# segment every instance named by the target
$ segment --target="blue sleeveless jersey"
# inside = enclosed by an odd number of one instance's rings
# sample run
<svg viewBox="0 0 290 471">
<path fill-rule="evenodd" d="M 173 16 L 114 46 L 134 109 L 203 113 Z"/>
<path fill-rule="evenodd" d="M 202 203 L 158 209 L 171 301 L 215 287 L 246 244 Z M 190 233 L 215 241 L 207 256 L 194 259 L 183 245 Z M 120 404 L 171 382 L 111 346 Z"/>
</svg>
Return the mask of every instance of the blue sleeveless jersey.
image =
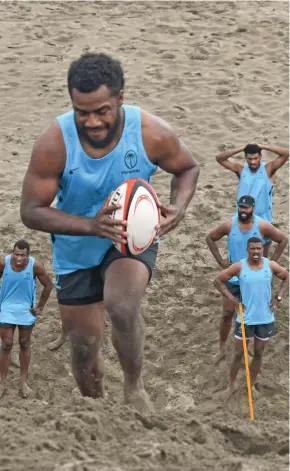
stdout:
<svg viewBox="0 0 290 471">
<path fill-rule="evenodd" d="M 11 255 L 5 257 L 5 265 L 2 277 L 2 281 L 0 297 L 0 322 L 4 323 L 28 326 L 34 324 L 36 317 L 29 310 L 36 305 L 36 285 L 33 270 L 35 259 L 32 257 L 29 258 L 29 262 L 25 269 L 19 272 L 14 271 L 11 267 Z"/>
<path fill-rule="evenodd" d="M 261 218 L 255 215 L 254 216 L 254 222 L 252 227 L 248 232 L 243 232 L 240 228 L 238 224 L 238 217 L 239 216 L 235 215 L 232 220 L 232 224 L 230 233 L 228 237 L 227 246 L 228 244 L 228 256 L 231 263 L 237 263 L 242 259 L 247 257 L 247 241 L 252 237 L 258 237 L 263 240 L 260 230 L 260 226 Z M 239 284 L 238 277 L 234 276 L 229 281 L 234 284 Z"/>
<path fill-rule="evenodd" d="M 254 173 L 250 171 L 248 164 L 245 165 L 240 176 L 237 199 L 245 195 L 251 195 L 255 200 L 255 214 L 271 224 L 273 220 L 272 215 L 272 209 L 274 186 L 268 176 L 266 169 L 266 162 L 261 162 L 259 169 Z"/>
<path fill-rule="evenodd" d="M 241 273 L 239 278 L 242 302 L 245 307 L 244 316 L 244 321 L 246 325 L 255 325 L 272 323 L 275 319 L 274 313 L 271 311 L 270 307 L 272 295 L 272 279 L 273 275 L 270 267 L 270 263 L 268 259 L 263 257 L 263 265 L 261 269 L 257 270 L 253 270 L 249 266 L 246 258 L 242 260 L 242 264 Z M 240 316 L 238 313 L 237 320 L 240 324 Z"/>
<path fill-rule="evenodd" d="M 110 193 L 116 189 L 123 182 L 131 178 L 141 178 L 149 182 L 152 174 L 157 171 L 157 166 L 150 161 L 143 146 L 141 123 L 141 109 L 136 106 L 123 105 L 125 116 L 124 128 L 119 143 L 110 153 L 99 159 L 90 158 L 83 149 L 79 139 L 74 119 L 74 111 L 68 112 L 56 118 L 61 128 L 66 149 L 66 165 L 59 183 L 59 189 L 57 195 L 57 208 L 69 214 L 85 217 L 94 217 L 105 202 Z M 108 249 L 112 246 L 112 240 L 99 238 L 95 236 L 76 236 L 52 234 L 51 238 L 53 245 L 53 263 L 56 274 L 65 274 L 99 265 Z"/>
</svg>

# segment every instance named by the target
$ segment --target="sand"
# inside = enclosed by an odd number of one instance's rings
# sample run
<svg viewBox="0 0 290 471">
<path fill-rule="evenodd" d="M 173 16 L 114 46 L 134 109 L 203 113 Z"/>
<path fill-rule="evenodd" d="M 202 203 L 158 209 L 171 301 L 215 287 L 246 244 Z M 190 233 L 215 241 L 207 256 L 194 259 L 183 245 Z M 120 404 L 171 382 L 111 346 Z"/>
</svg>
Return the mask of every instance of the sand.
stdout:
<svg viewBox="0 0 290 471">
<path fill-rule="evenodd" d="M 278 335 L 268 345 L 260 381 L 260 396 L 255 402 L 255 423 L 249 423 L 244 371 L 240 375 L 241 388 L 226 406 L 219 401 L 219 392 L 225 388 L 232 345 L 230 340 L 227 359 L 215 368 L 210 360 L 216 349 L 221 308 L 220 299 L 212 284 L 217 268 L 205 244 L 207 230 L 233 215 L 237 181 L 231 173 L 217 165 L 214 155 L 221 149 L 244 145 L 251 141 L 288 146 L 288 14 L 286 2 L 125 2 L 108 3 L 4 2 L 0 3 L 0 96 L 1 104 L 0 125 L 1 164 L 0 177 L 0 211 L 1 255 L 8 253 L 17 238 L 26 237 L 31 243 L 34 256 L 43 261 L 51 274 L 51 249 L 46 235 L 28 230 L 20 222 L 19 205 L 22 180 L 36 135 L 57 115 L 71 108 L 66 86 L 66 73 L 70 61 L 86 50 L 110 52 L 122 60 L 127 77 L 126 100 L 132 104 L 136 103 L 168 120 L 192 150 L 202 167 L 197 193 L 181 226 L 162 241 L 156 270 L 142 307 L 147 326 L 146 356 L 144 380 L 157 410 L 147 418 L 122 405 L 122 375 L 109 338 L 111 326 L 107 322 L 105 343 L 106 371 L 106 400 L 98 401 L 81 398 L 76 391 L 70 368 L 68 344 L 56 352 L 49 352 L 46 345 L 57 337 L 60 327 L 55 291 L 34 333 L 30 381 L 34 393 L 29 400 L 21 400 L 18 393 L 18 368 L 11 367 L 8 392 L 1 401 L 0 471 L 15 471 L 130 471 L 167 470 L 280 471 L 288 469 L 288 317 L 286 300 L 277 316 Z M 274 214 L 278 227 L 287 231 L 288 217 L 288 166 L 277 174 Z M 161 172 L 154 177 L 154 185 L 162 201 L 168 202 L 169 176 Z M 283 255 L 281 262 L 286 267 L 289 259 Z"/>
</svg>

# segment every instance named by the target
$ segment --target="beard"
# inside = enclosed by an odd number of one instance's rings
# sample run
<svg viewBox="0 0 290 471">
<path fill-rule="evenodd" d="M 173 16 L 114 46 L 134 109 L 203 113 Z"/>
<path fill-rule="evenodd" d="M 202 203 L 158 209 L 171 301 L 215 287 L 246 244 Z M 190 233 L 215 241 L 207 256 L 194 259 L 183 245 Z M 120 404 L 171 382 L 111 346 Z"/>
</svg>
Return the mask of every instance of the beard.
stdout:
<svg viewBox="0 0 290 471">
<path fill-rule="evenodd" d="M 240 222 L 245 223 L 250 222 L 248 221 L 252 218 L 253 212 L 253 211 L 249 213 L 247 213 L 242 211 L 240 212 L 239 210 L 238 214 L 238 218 Z"/>
<path fill-rule="evenodd" d="M 121 113 L 120 109 L 118 109 L 116 121 L 114 123 L 108 130 L 108 132 L 105 138 L 101 140 L 96 140 L 91 137 L 88 133 L 86 128 L 78 125 L 78 124 L 75 119 L 75 123 L 79 137 L 84 139 L 92 148 L 97 149 L 103 149 L 107 147 L 113 140 L 115 138 L 116 134 L 121 122 Z"/>
</svg>

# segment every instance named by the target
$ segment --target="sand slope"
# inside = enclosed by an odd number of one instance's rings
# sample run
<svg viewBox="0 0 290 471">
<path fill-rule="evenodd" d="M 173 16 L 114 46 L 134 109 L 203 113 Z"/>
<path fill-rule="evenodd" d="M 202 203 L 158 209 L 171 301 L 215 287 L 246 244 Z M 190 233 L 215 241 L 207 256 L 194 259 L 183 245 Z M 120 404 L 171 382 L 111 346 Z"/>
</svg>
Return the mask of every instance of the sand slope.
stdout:
<svg viewBox="0 0 290 471">
<path fill-rule="evenodd" d="M 122 406 L 122 376 L 109 339 L 109 322 L 105 341 L 107 399 L 99 402 L 81 398 L 73 391 L 75 387 L 70 370 L 67 344 L 57 353 L 47 351 L 47 343 L 55 338 L 59 329 L 58 309 L 54 293 L 34 335 L 31 383 L 35 395 L 25 402 L 18 397 L 17 384 L 19 371 L 12 367 L 9 382 L 9 393 L 0 401 L 1 437 L 0 471 L 59 471 L 196 470 L 251 471 L 288 470 L 288 318 L 286 301 L 277 316 L 278 335 L 268 346 L 260 382 L 261 396 L 255 403 L 256 422 L 249 424 L 246 393 L 244 385 L 226 408 L 218 400 L 218 393 L 225 387 L 231 346 L 227 360 L 215 369 L 210 363 L 216 347 L 221 300 L 211 284 L 217 269 L 205 245 L 205 236 L 210 227 L 232 216 L 237 185 L 236 177 L 216 164 L 214 157 L 220 148 L 246 144 L 250 141 L 287 145 L 288 129 L 288 39 L 286 2 L 144 2 L 0 3 L 0 97 L 1 101 L 0 128 L 1 163 L 0 176 L 0 214 L 1 252 L 6 255 L 15 239 L 26 236 L 32 244 L 34 255 L 45 263 L 51 273 L 51 249 L 46 235 L 29 231 L 21 223 L 19 217 L 20 188 L 35 137 L 57 115 L 71 107 L 65 84 L 68 64 L 83 51 L 96 50 L 111 53 L 122 60 L 127 75 L 126 94 L 128 103 L 136 103 L 170 121 L 200 162 L 202 170 L 197 193 L 182 225 L 162 242 L 157 268 L 143 305 L 143 312 L 148 326 L 146 348 L 145 381 L 156 407 L 156 413 L 145 418 Z M 281 229 L 286 230 L 288 221 L 288 166 L 277 174 L 275 201 L 275 220 Z M 154 177 L 154 184 L 161 199 L 167 202 L 169 177 L 161 172 Z M 287 267 L 288 259 L 284 256 L 281 262 Z"/>
</svg>

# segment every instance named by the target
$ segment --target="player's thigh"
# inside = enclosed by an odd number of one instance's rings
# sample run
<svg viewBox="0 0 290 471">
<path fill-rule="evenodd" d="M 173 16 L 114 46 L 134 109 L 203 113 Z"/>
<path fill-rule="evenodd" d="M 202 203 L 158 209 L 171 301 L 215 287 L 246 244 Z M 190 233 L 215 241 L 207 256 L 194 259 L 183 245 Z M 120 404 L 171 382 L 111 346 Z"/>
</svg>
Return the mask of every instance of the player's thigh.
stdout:
<svg viewBox="0 0 290 471">
<path fill-rule="evenodd" d="M 237 345 L 239 345 L 239 341 L 241 346 L 243 349 L 243 338 L 242 327 L 241 323 L 236 321 L 235 328 L 234 337 L 235 335 L 235 341 Z M 249 340 L 253 339 L 255 335 L 255 326 L 249 325 L 244 325 L 245 333 L 245 335 L 247 343 L 248 345 Z"/>
<path fill-rule="evenodd" d="M 261 356 L 269 339 L 273 336 L 275 335 L 275 322 L 271 322 L 273 323 L 267 324 L 256 325 L 255 328 L 254 350 L 255 355 L 257 356 Z"/>
<path fill-rule="evenodd" d="M 0 337 L 2 342 L 13 342 L 14 333 L 15 329 L 16 326 L 9 324 L 0 324 Z"/>
<path fill-rule="evenodd" d="M 90 337 L 95 337 L 100 340 L 103 336 L 104 328 L 104 322 L 105 314 L 103 301 L 98 303 L 82 305 L 67 305 L 59 304 L 61 319 L 65 330 L 69 336 Z"/>
<path fill-rule="evenodd" d="M 236 311 L 236 307 L 234 303 L 230 301 L 227 297 L 223 296 L 223 315 L 226 317 L 233 317 Z M 236 285 L 230 282 L 227 282 L 226 285 L 227 288 L 234 297 L 239 301 L 240 301 L 240 289 L 239 285 Z"/>
<path fill-rule="evenodd" d="M 239 357 L 242 357 L 244 352 L 244 349 L 243 342 L 242 338 L 236 337 L 235 335 L 235 355 Z M 249 339 L 247 339 L 246 341 L 247 347 L 249 343 Z"/>
<path fill-rule="evenodd" d="M 150 280 L 157 256 L 158 247 L 152 246 L 137 257 L 127 257 L 122 255 L 113 247 L 103 261 L 102 274 L 104 281 L 104 300 L 106 307 L 111 306 L 117 303 L 126 303 L 135 306 L 139 305 Z"/>
<path fill-rule="evenodd" d="M 263 355 L 265 347 L 268 342 L 269 338 L 260 339 L 255 336 L 254 341 L 254 358 L 261 360 L 262 360 Z"/>
<path fill-rule="evenodd" d="M 92 267 L 92 268 L 80 270 L 64 275 L 58 276 L 56 285 L 57 289 L 57 295 L 63 327 L 69 336 L 88 337 L 102 337 L 104 328 L 103 284 L 99 267 Z"/>
<path fill-rule="evenodd" d="M 18 326 L 18 337 L 19 343 L 27 341 L 28 342 L 30 341 L 34 326 L 34 323 L 33 326 Z"/>
<path fill-rule="evenodd" d="M 236 305 L 227 298 L 224 295 L 222 299 L 223 312 L 223 316 L 225 317 L 232 318 L 234 315 L 236 311 Z M 237 296 L 237 300 L 239 301 L 239 299 Z"/>
<path fill-rule="evenodd" d="M 143 294 L 144 295 L 149 279 L 149 275 L 148 270 L 145 265 L 138 261 L 129 258 L 127 259 L 120 259 L 113 262 L 106 271 L 104 285 L 104 300 L 105 306 L 109 314 L 113 315 L 116 310 L 119 312 L 129 313 L 139 308 Z"/>
</svg>

